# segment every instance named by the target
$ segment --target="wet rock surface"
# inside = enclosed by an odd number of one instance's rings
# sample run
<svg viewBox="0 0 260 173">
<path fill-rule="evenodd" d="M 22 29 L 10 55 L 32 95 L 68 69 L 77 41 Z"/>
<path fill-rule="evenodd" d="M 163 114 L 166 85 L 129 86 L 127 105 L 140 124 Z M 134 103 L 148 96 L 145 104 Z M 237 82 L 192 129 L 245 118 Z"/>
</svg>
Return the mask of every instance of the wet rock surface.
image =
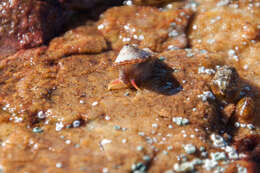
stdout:
<svg viewBox="0 0 260 173">
<path fill-rule="evenodd" d="M 62 25 L 64 21 L 64 13 L 59 5 L 55 3 L 50 3 L 45 1 L 31 0 L 22 1 L 20 0 L 14 0 L 10 1 L 4 0 L 0 2 L 0 39 L 1 44 L 0 49 L 0 56 L 10 55 L 20 49 L 34 47 L 38 46 L 42 44 L 60 31 Z"/>
<path fill-rule="evenodd" d="M 136 44 L 143 48 L 148 48 L 153 51 L 160 52 L 164 50 L 183 48 L 187 47 L 187 39 L 185 34 L 185 30 L 188 24 L 189 19 L 191 15 L 191 11 L 183 9 L 160 11 L 156 8 L 152 7 L 132 6 L 127 6 L 123 7 L 118 7 L 107 10 L 103 15 L 101 19 L 98 24 L 98 28 L 109 42 L 110 42 L 113 49 L 119 50 L 126 44 Z"/>
<path fill-rule="evenodd" d="M 0 60 L 0 159 L 1 169 L 5 172 L 19 173 L 24 172 L 90 172 L 183 172 L 187 171 L 210 172 L 216 171 L 233 172 L 244 170 L 248 172 L 257 172 L 256 168 L 259 161 L 259 137 L 258 114 L 259 86 L 255 80 L 257 73 L 249 73 L 245 71 L 236 64 L 230 64 L 238 71 L 235 79 L 239 79 L 240 92 L 239 99 L 230 104 L 220 103 L 217 95 L 212 91 L 211 82 L 220 79 L 231 85 L 219 85 L 226 95 L 233 86 L 233 82 L 219 74 L 218 69 L 230 70 L 225 66 L 226 60 L 225 51 L 215 52 L 195 47 L 191 49 L 184 48 L 187 44 L 182 47 L 166 49 L 161 45 L 175 38 L 165 37 L 172 31 L 172 27 L 181 27 L 184 34 L 187 21 L 185 17 L 174 26 L 169 25 L 174 20 L 171 15 L 175 14 L 182 15 L 186 9 L 159 10 L 153 7 L 130 6 L 132 7 L 118 7 L 107 10 L 98 22 L 90 22 L 70 30 L 64 34 L 52 40 L 49 45 L 27 50 L 21 50 L 10 56 Z M 153 67 L 151 78 L 144 85 L 140 85 L 141 91 L 131 88 L 109 91 L 107 88 L 110 81 L 118 77 L 118 70 L 112 65 L 118 55 L 120 48 L 126 44 L 134 44 L 141 49 L 148 47 L 156 60 Z M 100 24 L 109 24 L 113 36 L 118 37 L 118 32 L 131 36 L 131 31 L 123 30 L 124 25 L 116 23 L 116 13 L 120 14 L 118 21 L 123 23 L 127 21 L 139 32 L 150 37 L 144 37 L 144 42 L 140 41 L 119 42 L 113 40 Z M 255 103 L 255 110 L 247 117 L 251 120 L 246 122 L 244 117 L 233 122 L 236 110 L 244 110 L 244 105 L 251 105 L 244 101 L 250 97 Z M 248 54 L 252 62 L 257 61 L 255 53 L 259 49 L 255 46 L 245 48 Z M 131 11 L 145 15 L 143 22 L 147 22 L 147 28 L 130 14 Z M 159 36 L 150 28 L 155 26 L 164 34 Z M 255 72 L 252 65 L 248 64 L 250 72 Z M 167 38 L 162 42 L 158 40 L 162 38 Z M 153 23 L 156 18 L 157 26 Z"/>
<path fill-rule="evenodd" d="M 90 24 L 86 25 L 90 27 L 82 26 L 80 26 L 65 33 L 63 36 L 54 38 L 50 43 L 48 49 L 48 55 L 51 56 L 58 58 L 75 54 L 82 54 L 87 53 L 92 54 L 99 53 L 108 49 L 108 45 L 107 42 L 101 33 L 96 29 L 96 25 Z"/>
<path fill-rule="evenodd" d="M 180 81 L 182 88 L 179 92 L 167 96 L 154 92 L 148 88 L 138 92 L 134 90 L 121 90 L 113 92 L 107 90 L 108 82 L 117 76 L 116 72 L 112 69 L 111 63 L 115 58 L 116 53 L 111 51 L 94 55 L 75 55 L 64 58 L 54 59 L 45 54 L 46 48 L 42 48 L 20 52 L 2 62 L 1 67 L 1 103 L 3 107 L 2 126 L 6 121 L 18 125 L 13 133 L 7 136 L 5 145 L 1 148 L 5 151 L 2 155 L 1 160 L 6 170 L 25 171 L 32 171 L 42 164 L 42 170 L 51 171 L 59 170 L 63 171 L 68 170 L 78 172 L 87 170 L 93 172 L 101 170 L 105 167 L 111 170 L 123 172 L 131 170 L 131 166 L 140 162 L 148 169 L 149 161 L 157 155 L 161 161 L 169 157 L 158 151 L 167 150 L 167 145 L 172 146 L 177 150 L 182 150 L 182 144 L 191 143 L 202 146 L 207 136 L 205 129 L 219 128 L 217 112 L 212 104 L 197 97 L 203 91 L 209 90 L 206 84 L 208 80 L 196 75 L 197 71 L 196 61 L 198 61 L 199 57 L 192 59 L 185 57 L 186 51 L 170 51 L 163 54 L 166 59 L 165 63 L 172 69 L 178 69 L 178 71 L 172 74 L 176 81 Z M 155 164 L 150 169 L 155 171 L 167 169 L 177 159 L 173 159 L 164 166 Z M 19 168 L 20 162 L 25 163 L 33 163 L 34 166 Z M 157 87 L 169 87 L 170 83 L 158 83 Z M 173 158 L 177 158 L 178 153 L 169 151 L 169 155 Z M 77 128 L 73 127 L 74 122 L 79 120 L 81 123 Z M 87 156 L 96 157 L 92 161 L 83 159 Z M 185 120 L 182 125 L 177 121 L 181 118 Z M 60 169 L 54 162 L 63 164 Z M 181 83 L 184 77 L 187 82 Z M 183 57 L 181 63 L 178 57 Z M 23 126 L 30 127 L 23 130 Z M 123 104 L 126 109 L 121 109 Z M 131 159 L 128 159 L 131 151 Z M 148 160 L 142 159 L 146 156 Z M 124 95 L 128 91 L 128 96 Z M 176 122 L 174 117 L 178 117 Z M 184 133 L 179 133 L 182 129 Z M 183 135 L 187 137 L 183 140 Z M 75 147 L 76 143 L 80 147 Z M 49 169 L 45 168 L 48 164 Z M 182 104 L 182 107 L 176 106 Z M 73 158 L 77 155 L 77 159 Z"/>
<path fill-rule="evenodd" d="M 98 0 L 79 0 L 75 1 L 65 0 L 49 0 L 45 1 L 37 0 L 28 0 L 24 1 L 20 0 L 14 0 L 10 1 L 4 0 L 0 2 L 0 39 L 1 44 L 0 49 L 0 57 L 4 57 L 12 54 L 21 49 L 33 48 L 47 43 L 50 39 L 64 31 L 64 26 L 71 25 L 66 22 L 70 22 L 76 18 L 78 14 L 77 13 L 78 11 L 82 11 L 82 13 L 88 13 L 85 18 L 98 18 L 101 12 L 107 9 L 108 7 L 116 5 L 121 5 L 123 1 L 117 0 L 104 1 Z"/>
<path fill-rule="evenodd" d="M 189 28 L 189 37 L 191 45 L 194 49 L 201 49 L 211 55 L 211 60 L 218 59 L 219 63 L 231 65 L 235 68 L 242 79 L 250 84 L 250 87 L 244 87 L 246 88 L 254 93 L 256 106 L 255 106 L 257 113 L 259 110 L 259 103 L 260 94 L 259 85 L 260 87 L 259 59 L 257 56 L 259 50 L 259 27 L 260 21 L 258 20 L 259 12 L 259 2 L 257 1 L 252 2 L 248 0 L 244 1 L 243 0 L 237 1 L 213 1 L 197 1 L 197 8 L 198 12 Z M 254 122 L 258 124 L 259 120 L 259 115 Z"/>
</svg>

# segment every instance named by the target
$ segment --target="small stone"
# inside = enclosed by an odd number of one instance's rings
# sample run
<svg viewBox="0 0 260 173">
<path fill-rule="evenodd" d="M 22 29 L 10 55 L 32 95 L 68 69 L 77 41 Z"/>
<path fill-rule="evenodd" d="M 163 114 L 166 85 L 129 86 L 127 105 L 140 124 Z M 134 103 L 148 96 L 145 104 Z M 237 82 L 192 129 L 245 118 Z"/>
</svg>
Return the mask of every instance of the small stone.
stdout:
<svg viewBox="0 0 260 173">
<path fill-rule="evenodd" d="M 200 159 L 196 158 L 193 160 L 192 159 L 192 163 L 195 165 L 199 165 L 203 163 L 204 162 Z"/>
<path fill-rule="evenodd" d="M 196 147 L 192 144 L 188 144 L 184 146 L 184 149 L 187 154 L 194 154 L 196 151 Z"/>
<path fill-rule="evenodd" d="M 76 145 L 73 147 L 78 148 L 80 147 L 80 144 L 74 144 Z"/>
<path fill-rule="evenodd" d="M 56 167 L 58 168 L 62 168 L 62 166 L 63 166 L 61 162 L 57 162 L 59 163 L 56 163 Z"/>
<path fill-rule="evenodd" d="M 114 128 L 116 130 L 121 130 L 121 127 L 117 125 L 115 125 Z"/>
<path fill-rule="evenodd" d="M 173 149 L 173 147 L 172 146 L 168 146 L 167 148 L 169 151 Z"/>
<path fill-rule="evenodd" d="M 183 126 L 189 124 L 189 120 L 187 118 L 179 117 L 176 117 L 172 118 L 172 121 L 176 124 L 180 126 Z"/>
<path fill-rule="evenodd" d="M 237 173 L 247 173 L 247 168 L 243 167 L 239 165 L 237 165 Z"/>
<path fill-rule="evenodd" d="M 218 165 L 218 162 L 214 160 L 206 159 L 204 161 L 203 167 L 207 170 L 209 171 L 214 168 Z"/>
<path fill-rule="evenodd" d="M 218 148 L 225 147 L 226 145 L 226 143 L 223 137 L 219 135 L 217 135 L 213 133 L 213 134 L 210 135 L 211 140 L 213 141 L 213 145 Z"/>
<path fill-rule="evenodd" d="M 225 150 L 227 153 L 229 158 L 232 159 L 238 159 L 239 157 L 238 153 L 237 152 L 233 147 L 229 146 L 228 146 L 224 148 L 226 149 Z"/>
<path fill-rule="evenodd" d="M 112 140 L 107 139 L 103 139 L 101 142 L 102 147 L 103 145 L 108 144 L 112 142 Z"/>
<path fill-rule="evenodd" d="M 214 153 L 210 153 L 210 155 L 213 160 L 218 160 L 216 161 L 221 160 L 226 160 L 226 154 L 223 152 L 218 152 Z"/>
<path fill-rule="evenodd" d="M 137 151 L 142 151 L 143 150 L 143 146 L 137 146 L 136 150 L 137 148 Z"/>
<path fill-rule="evenodd" d="M 131 168 L 134 173 L 144 173 L 146 170 L 147 169 L 146 165 L 141 162 L 140 162 L 136 164 L 133 164 Z"/>
<path fill-rule="evenodd" d="M 182 162 L 186 162 L 188 159 L 186 155 L 182 154 L 181 153 L 180 158 Z"/>
<path fill-rule="evenodd" d="M 198 68 L 198 73 L 201 74 L 206 74 L 211 75 L 215 74 L 215 70 L 213 69 L 206 68 L 203 66 Z"/>
<path fill-rule="evenodd" d="M 112 118 L 110 116 L 106 115 L 105 118 L 105 120 L 110 120 Z"/>
<path fill-rule="evenodd" d="M 205 151 L 205 147 L 202 146 L 198 149 L 202 152 Z"/>
<path fill-rule="evenodd" d="M 177 30 L 173 30 L 169 32 L 168 35 L 170 37 L 175 37 L 179 35 L 178 31 Z"/>
<path fill-rule="evenodd" d="M 150 156 L 146 155 L 144 157 L 143 155 L 143 160 L 146 161 L 150 161 L 151 160 Z"/>
<path fill-rule="evenodd" d="M 255 128 L 256 127 L 252 124 L 247 124 L 247 128 L 251 130 L 254 130 Z"/>
<path fill-rule="evenodd" d="M 80 120 L 75 120 L 74 122 L 73 120 L 72 126 L 75 128 L 79 127 L 81 123 Z"/>
<path fill-rule="evenodd" d="M 224 173 L 225 172 L 225 168 L 220 166 L 217 166 L 214 172 L 215 173 Z"/>
<path fill-rule="evenodd" d="M 188 162 L 186 161 L 182 162 L 184 163 L 178 164 L 179 163 L 174 164 L 174 167 L 173 167 L 176 172 L 190 172 L 194 171 L 196 165 L 199 165 L 203 163 L 202 160 L 196 158 L 193 160 Z"/>
<path fill-rule="evenodd" d="M 206 158 L 208 156 L 208 152 L 204 151 L 206 152 L 202 152 L 201 155 L 202 157 Z"/>
<path fill-rule="evenodd" d="M 66 140 L 65 143 L 67 144 L 71 144 L 71 140 Z"/>
<path fill-rule="evenodd" d="M 124 96 L 129 96 L 130 94 L 131 93 L 128 92 L 124 93 Z"/>
<path fill-rule="evenodd" d="M 92 106 L 95 106 L 99 103 L 96 101 L 92 103 Z"/>
<path fill-rule="evenodd" d="M 247 125 L 242 123 L 239 125 L 243 128 L 247 127 L 245 126 Z"/>
<path fill-rule="evenodd" d="M 145 135 L 144 132 L 138 132 L 139 137 L 140 136 L 144 136 Z"/>
<path fill-rule="evenodd" d="M 168 155 L 168 152 L 165 150 L 163 150 L 163 154 L 166 155 Z"/>
<path fill-rule="evenodd" d="M 104 27 L 103 23 L 102 25 L 101 23 L 100 25 L 98 25 L 97 29 L 98 27 L 98 31 L 99 30 L 103 29 Z"/>
<path fill-rule="evenodd" d="M 160 61 L 164 61 L 166 58 L 162 56 L 160 56 L 159 59 Z"/>
<path fill-rule="evenodd" d="M 57 122 L 56 125 L 56 131 L 61 131 L 62 130 L 64 126 L 62 122 Z"/>
<path fill-rule="evenodd" d="M 187 172 L 195 170 L 194 169 L 194 165 L 192 163 L 188 162 L 183 162 L 185 163 L 177 164 L 179 163 L 174 164 L 174 167 L 173 167 L 176 172 Z"/>
<path fill-rule="evenodd" d="M 40 127 L 34 127 L 32 131 L 35 133 L 42 133 L 43 131 L 44 130 Z"/>
<path fill-rule="evenodd" d="M 46 116 L 44 112 L 43 111 L 39 111 L 37 114 L 37 116 L 39 119 L 43 119 L 47 117 Z"/>
<path fill-rule="evenodd" d="M 158 126 L 159 125 L 155 123 L 153 124 L 152 125 L 153 128 L 157 128 Z"/>
<path fill-rule="evenodd" d="M 234 124 L 236 128 L 239 128 L 240 127 L 240 123 L 239 122 L 235 122 L 235 124 Z"/>
<path fill-rule="evenodd" d="M 102 173 L 108 173 L 108 168 L 103 168 L 102 171 Z"/>
<path fill-rule="evenodd" d="M 215 100 L 215 97 L 211 91 L 203 91 L 204 92 L 196 97 L 200 98 L 203 102 L 205 102 L 209 100 Z"/>
</svg>

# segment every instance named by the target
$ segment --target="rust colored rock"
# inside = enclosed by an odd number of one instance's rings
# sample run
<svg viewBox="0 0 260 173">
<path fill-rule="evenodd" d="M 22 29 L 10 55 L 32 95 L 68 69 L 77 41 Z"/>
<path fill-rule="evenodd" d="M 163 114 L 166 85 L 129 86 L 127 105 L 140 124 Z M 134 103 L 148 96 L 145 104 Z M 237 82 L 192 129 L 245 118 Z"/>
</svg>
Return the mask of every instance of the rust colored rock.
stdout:
<svg viewBox="0 0 260 173">
<path fill-rule="evenodd" d="M 91 26 L 87 24 L 88 25 L 78 27 L 65 33 L 63 36 L 57 37 L 50 41 L 48 49 L 48 53 L 50 57 L 57 58 L 74 54 L 92 53 L 99 53 L 105 50 L 107 50 L 108 46 L 105 39 L 97 29 L 96 26 Z"/>
<path fill-rule="evenodd" d="M 246 159 L 250 159 L 251 160 L 259 163 L 260 161 L 260 135 L 248 135 L 247 137 L 240 139 L 242 140 L 237 141 L 235 145 L 238 151 L 246 154 Z"/>
<path fill-rule="evenodd" d="M 202 173 L 220 171 L 227 173 L 234 173 L 246 171 L 250 173 L 257 172 L 255 168 L 259 163 L 259 136 L 251 134 L 259 134 L 258 119 L 255 124 L 241 123 L 239 127 L 233 126 L 232 122 L 227 125 L 222 122 L 220 114 L 223 107 L 227 117 L 232 116 L 236 102 L 229 104 L 220 104 L 215 98 L 209 85 L 213 76 L 206 74 L 201 75 L 198 71 L 202 66 L 208 69 L 221 64 L 226 57 L 219 53 L 208 53 L 204 50 L 187 49 L 171 50 L 160 46 L 169 41 L 176 41 L 175 37 L 168 39 L 168 30 L 176 27 L 171 21 L 177 20 L 172 13 L 158 17 L 158 22 L 156 16 L 165 12 L 152 7 L 130 6 L 132 7 L 117 7 L 113 19 L 106 15 L 107 21 L 114 24 L 118 21 L 126 22 L 122 28 L 111 30 L 105 25 L 103 17 L 99 22 L 77 27 L 52 40 L 48 47 L 43 47 L 21 50 L 15 54 L 0 60 L 0 169 L 7 173 L 36 172 L 60 173 L 111 172 L 146 172 L 150 173 L 180 171 L 182 166 L 192 165 L 185 168 L 186 172 L 190 170 Z M 118 49 L 126 44 L 119 42 L 114 50 L 115 42 L 107 36 L 105 31 L 113 31 L 131 35 L 124 27 L 129 22 L 141 34 L 146 34 L 145 42 L 133 42 L 129 44 L 138 44 L 140 48 L 149 47 L 148 43 L 152 40 L 151 49 L 158 47 L 157 51 L 162 53 L 153 53 L 159 60 L 152 69 L 150 78 L 141 90 L 123 89 L 108 92 L 107 87 L 110 81 L 118 77 L 118 71 L 114 70 L 113 62 L 121 62 L 137 57 L 122 56 L 117 61 Z M 133 13 L 129 13 L 129 17 L 120 18 L 124 10 L 134 11 L 148 16 L 145 20 L 135 20 Z M 249 83 L 243 95 L 248 96 L 247 92 L 254 92 L 255 87 Z M 249 142 L 242 141 L 235 149 L 236 142 L 246 138 Z M 260 96 L 254 96 L 256 107 Z M 157 35 L 157 28 L 161 29 L 162 35 Z M 147 22 L 148 28 L 141 27 Z M 242 82 L 244 76 L 239 73 Z M 115 37 L 120 34 L 112 33 Z M 255 109 L 255 116 L 259 111 Z M 176 26 L 185 26 L 180 23 Z M 155 15 L 148 13 L 154 11 Z M 159 40 L 167 37 L 167 40 Z"/>
<path fill-rule="evenodd" d="M 60 30 L 64 20 L 63 21 L 64 13 L 60 7 L 55 1 L 51 2 L 47 1 L 29 0 L 24 1 L 20 0 L 2 0 L 0 3 L 0 57 L 8 55 L 13 53 L 20 49 L 27 48 L 35 47 L 40 45 L 50 38 Z"/>
<path fill-rule="evenodd" d="M 167 3 L 175 1 L 173 0 L 133 0 L 133 3 L 137 5 L 158 5 Z"/>
<path fill-rule="evenodd" d="M 234 104 L 228 104 L 227 107 L 226 105 L 222 111 L 223 117 L 222 121 L 223 119 L 224 123 L 228 123 L 230 119 L 235 111 L 236 107 Z"/>
<path fill-rule="evenodd" d="M 257 163 L 250 161 L 242 160 L 238 160 L 233 162 L 225 169 L 224 173 L 237 173 L 242 170 L 246 170 L 247 173 L 257 173 L 258 167 L 257 169 L 257 165 L 259 167 L 257 164 Z"/>
<path fill-rule="evenodd" d="M 106 1 L 102 0 L 59 0 L 60 4 L 61 3 L 68 8 L 76 10 L 81 10 L 88 9 L 98 6 L 103 6 L 103 5 L 107 6 L 114 5 L 118 5 L 122 3 L 124 1 L 122 0 L 104 0 Z"/>
<path fill-rule="evenodd" d="M 148 48 L 156 52 L 161 52 L 165 50 L 171 50 L 181 48 L 185 48 L 187 45 L 187 40 L 185 32 L 191 13 L 189 10 L 183 9 L 169 9 L 165 11 L 161 11 L 157 8 L 153 7 L 135 6 L 123 6 L 121 7 L 117 7 L 111 8 L 105 12 L 98 23 L 98 28 L 109 42 L 110 42 L 113 49 L 120 50 L 124 45 L 129 44 L 135 44 L 142 48 Z"/>
</svg>

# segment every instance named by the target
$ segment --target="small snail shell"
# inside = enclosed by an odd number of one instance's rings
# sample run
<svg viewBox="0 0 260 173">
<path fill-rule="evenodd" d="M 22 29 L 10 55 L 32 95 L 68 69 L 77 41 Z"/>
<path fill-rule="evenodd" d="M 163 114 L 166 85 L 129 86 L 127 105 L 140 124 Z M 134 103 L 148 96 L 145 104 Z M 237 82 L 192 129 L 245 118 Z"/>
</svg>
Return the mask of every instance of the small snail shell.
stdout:
<svg viewBox="0 0 260 173">
<path fill-rule="evenodd" d="M 124 88 L 128 86 L 132 86 L 138 90 L 141 90 L 137 85 L 149 79 L 153 66 L 152 60 L 152 56 L 151 52 L 145 51 L 141 49 L 139 49 L 131 45 L 127 45 L 122 48 L 113 65 L 119 68 L 119 78 L 110 82 L 108 86 L 109 91 L 110 90 L 115 89 L 119 89 Z"/>
<path fill-rule="evenodd" d="M 125 45 L 120 51 L 114 63 L 115 66 L 118 66 L 130 64 L 134 64 L 143 62 L 147 60 L 151 57 L 151 53 L 137 48 L 131 45 Z"/>
<path fill-rule="evenodd" d="M 239 77 L 235 69 L 231 67 L 225 65 L 217 69 L 217 71 L 215 75 L 210 84 L 212 92 L 214 93 L 219 100 L 224 100 L 230 102 L 230 101 L 232 102 L 237 99 L 239 85 L 238 87 L 238 81 Z"/>
<path fill-rule="evenodd" d="M 252 120 L 254 112 L 255 107 L 254 100 L 250 97 L 245 97 L 241 99 L 240 99 L 236 106 L 236 109 L 235 114 L 237 119 L 240 120 L 244 121 L 248 121 Z"/>
</svg>

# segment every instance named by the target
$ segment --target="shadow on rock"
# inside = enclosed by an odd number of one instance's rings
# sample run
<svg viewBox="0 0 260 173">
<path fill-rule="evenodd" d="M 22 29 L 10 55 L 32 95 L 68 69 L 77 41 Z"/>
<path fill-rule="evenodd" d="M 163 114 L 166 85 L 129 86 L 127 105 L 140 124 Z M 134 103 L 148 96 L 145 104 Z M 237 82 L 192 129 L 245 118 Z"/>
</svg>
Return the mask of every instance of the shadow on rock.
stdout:
<svg viewBox="0 0 260 173">
<path fill-rule="evenodd" d="M 144 82 L 142 87 L 149 90 L 156 92 L 160 94 L 167 95 L 173 95 L 181 91 L 182 89 L 181 85 L 180 84 L 174 77 L 172 73 L 174 72 L 174 69 L 170 68 L 167 64 L 160 60 L 155 60 L 153 64 L 152 65 L 152 72 L 151 76 L 148 80 Z"/>
</svg>

